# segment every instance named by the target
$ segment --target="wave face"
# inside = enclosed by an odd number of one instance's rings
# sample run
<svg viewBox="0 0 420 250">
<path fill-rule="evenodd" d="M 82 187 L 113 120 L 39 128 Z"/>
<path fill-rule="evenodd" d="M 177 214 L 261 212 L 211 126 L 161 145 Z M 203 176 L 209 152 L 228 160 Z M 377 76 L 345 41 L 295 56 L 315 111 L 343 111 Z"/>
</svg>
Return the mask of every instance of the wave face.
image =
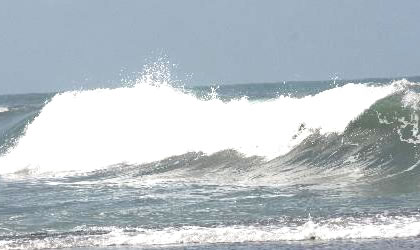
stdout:
<svg viewBox="0 0 420 250">
<path fill-rule="evenodd" d="M 200 96 L 192 90 L 172 87 L 169 77 L 156 77 L 150 72 L 137 79 L 132 85 L 114 89 L 102 89 L 67 92 L 55 95 L 26 127 L 24 132 L 0 159 L 1 173 L 11 173 L 26 170 L 34 172 L 88 171 L 118 164 L 141 164 L 161 160 L 165 158 L 190 152 L 202 152 L 208 155 L 224 150 L 232 149 L 246 156 L 259 156 L 269 160 L 288 154 L 312 135 L 317 134 L 323 135 L 348 133 L 355 126 L 362 127 L 371 125 L 370 119 L 381 119 L 370 132 L 384 127 L 388 122 L 402 126 L 397 132 L 401 140 L 412 144 L 417 142 L 415 133 L 418 128 L 412 126 L 419 118 L 404 115 L 407 109 L 415 109 L 416 93 L 406 92 L 412 84 L 405 80 L 383 85 L 355 84 L 351 83 L 321 91 L 315 94 L 303 96 L 281 95 L 270 99 L 259 98 L 250 99 L 239 96 L 225 100 L 217 95 L 217 91 L 210 92 L 205 96 Z M 379 105 L 391 101 L 390 110 Z M 406 109 L 396 109 L 406 102 Z M 396 111 L 396 120 L 392 120 Z M 373 112 L 378 114 L 371 118 Z M 380 106 L 371 108 L 374 104 Z"/>
<path fill-rule="evenodd" d="M 34 118 L 38 115 L 45 104 L 52 96 L 52 94 L 28 94 L 24 95 L 6 95 L 0 96 L 0 155 L 4 155 L 4 153 L 17 143 L 18 139 L 22 136 L 27 125 L 32 122 Z"/>
</svg>

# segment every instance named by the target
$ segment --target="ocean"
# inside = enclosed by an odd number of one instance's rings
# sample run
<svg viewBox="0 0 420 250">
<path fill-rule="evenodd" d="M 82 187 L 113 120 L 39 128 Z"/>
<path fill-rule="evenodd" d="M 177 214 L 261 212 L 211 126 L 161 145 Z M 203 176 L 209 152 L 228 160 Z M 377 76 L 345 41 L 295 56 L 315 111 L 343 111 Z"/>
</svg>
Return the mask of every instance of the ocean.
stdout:
<svg viewBox="0 0 420 250">
<path fill-rule="evenodd" d="M 46 94 L 0 95 L 0 249 L 289 249 L 411 249 L 420 247 L 420 120 L 420 78 L 266 83 L 193 87 L 184 86 L 167 78 L 146 73 L 137 79 L 118 88 L 83 90 Z"/>
</svg>

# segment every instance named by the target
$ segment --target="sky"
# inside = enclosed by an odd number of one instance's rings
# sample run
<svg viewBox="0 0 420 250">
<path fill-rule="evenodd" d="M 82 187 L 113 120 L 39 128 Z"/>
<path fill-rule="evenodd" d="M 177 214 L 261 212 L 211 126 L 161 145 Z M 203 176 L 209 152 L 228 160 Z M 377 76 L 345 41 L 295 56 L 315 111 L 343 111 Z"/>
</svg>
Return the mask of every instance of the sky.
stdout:
<svg viewBox="0 0 420 250">
<path fill-rule="evenodd" d="M 330 79 L 336 77 L 343 79 L 420 75 L 420 0 L 393 1 L 377 0 L 284 0 L 280 1 L 256 0 L 143 0 L 27 0 L 0 0 L 0 94 L 59 91 L 74 89 L 119 86 L 121 78 L 140 71 L 145 63 L 154 61 L 163 56 L 177 67 L 173 73 L 187 85 L 250 83 Z"/>
</svg>

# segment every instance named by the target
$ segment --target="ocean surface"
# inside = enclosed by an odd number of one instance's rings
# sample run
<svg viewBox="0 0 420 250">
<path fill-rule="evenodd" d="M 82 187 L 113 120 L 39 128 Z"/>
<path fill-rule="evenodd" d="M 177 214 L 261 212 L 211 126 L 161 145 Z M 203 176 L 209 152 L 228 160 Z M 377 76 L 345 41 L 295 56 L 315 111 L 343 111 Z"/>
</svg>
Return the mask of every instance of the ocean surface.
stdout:
<svg viewBox="0 0 420 250">
<path fill-rule="evenodd" d="M 184 87 L 167 77 L 146 72 L 137 79 L 114 89 L 82 90 L 51 94 L 0 95 L 0 249 L 134 249 L 411 249 L 420 247 L 420 78 L 396 79 L 372 79 L 349 81 L 262 83 L 214 87 Z"/>
</svg>

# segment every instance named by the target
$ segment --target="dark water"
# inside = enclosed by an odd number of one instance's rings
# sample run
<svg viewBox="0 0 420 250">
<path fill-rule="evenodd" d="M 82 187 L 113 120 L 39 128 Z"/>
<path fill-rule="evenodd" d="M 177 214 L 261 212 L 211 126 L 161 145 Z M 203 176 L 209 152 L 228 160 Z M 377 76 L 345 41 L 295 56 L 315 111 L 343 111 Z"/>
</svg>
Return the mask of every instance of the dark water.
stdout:
<svg viewBox="0 0 420 250">
<path fill-rule="evenodd" d="M 320 249 L 414 249 L 420 244 L 420 212 L 419 123 L 420 88 L 415 79 L 394 81 L 381 79 L 371 79 L 362 83 L 350 84 L 346 81 L 239 85 L 214 88 L 203 87 L 180 90 L 164 85 L 139 83 L 137 87 L 51 94 L 0 96 L 0 249 L 47 249 L 51 248 L 110 249 Z"/>
</svg>

